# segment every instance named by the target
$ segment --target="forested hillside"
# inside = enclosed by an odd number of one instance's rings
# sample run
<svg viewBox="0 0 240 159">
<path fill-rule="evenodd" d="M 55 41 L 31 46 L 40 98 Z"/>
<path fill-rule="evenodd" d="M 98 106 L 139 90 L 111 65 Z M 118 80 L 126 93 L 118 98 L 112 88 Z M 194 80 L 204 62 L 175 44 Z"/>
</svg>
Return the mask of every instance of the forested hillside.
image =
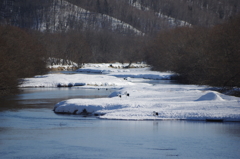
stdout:
<svg viewBox="0 0 240 159">
<path fill-rule="evenodd" d="M 172 17 L 176 19 L 185 21 L 193 25 L 202 26 L 212 26 L 221 23 L 225 20 L 232 16 L 236 15 L 240 10 L 240 1 L 238 0 L 129 0 L 136 6 L 140 6 L 139 8 L 143 9 L 144 10 L 153 10 L 153 11 L 164 15 L 168 17 Z M 137 4 L 141 4 L 142 5 L 137 5 Z"/>
<path fill-rule="evenodd" d="M 69 59 L 77 63 L 80 68 L 83 63 L 92 62 L 112 62 L 117 61 L 122 62 L 147 61 L 151 64 L 158 70 L 170 70 L 182 74 L 181 78 L 185 82 L 191 83 L 208 84 L 220 86 L 235 86 L 239 74 L 233 68 L 238 66 L 239 59 L 235 58 L 236 62 L 232 63 L 231 69 L 221 69 L 223 73 L 231 79 L 226 78 L 221 82 L 208 82 L 215 80 L 223 74 L 217 74 L 214 70 L 218 70 L 222 66 L 230 68 L 230 65 L 220 65 L 223 63 L 231 63 L 231 59 L 239 55 L 238 47 L 239 41 L 236 37 L 238 31 L 234 22 L 240 19 L 235 17 L 239 14 L 240 8 L 240 0 L 135 0 L 27 0 L 0 0 L 1 48 L 6 52 L 1 52 L 5 57 L 8 53 L 18 57 L 18 51 L 13 52 L 8 50 L 12 50 L 11 39 L 20 47 L 22 44 L 20 34 L 16 34 L 16 29 L 32 38 L 36 45 L 42 49 L 44 53 L 39 59 L 39 67 L 44 67 L 41 62 L 49 58 L 62 59 L 64 60 L 53 60 L 51 64 L 66 64 Z M 12 31 L 18 40 L 9 37 Z M 3 66 L 5 68 L 10 68 L 11 62 Z M 5 35 L 6 30 L 10 31 L 9 36 Z M 222 57 L 217 60 L 209 60 L 216 57 Z M 215 63 L 213 67 L 205 63 Z M 207 74 L 208 79 L 201 78 Z M 7 60 L 14 62 L 13 57 Z M 13 29 L 11 26 L 19 27 Z M 227 31 L 231 28 L 232 32 Z"/>
<path fill-rule="evenodd" d="M 91 28 L 95 30 L 100 29 L 105 29 L 112 30 L 115 32 L 127 32 L 128 34 L 132 32 L 137 32 L 135 29 L 146 34 L 155 33 L 159 31 L 170 27 L 187 25 L 210 26 L 221 23 L 225 20 L 237 14 L 240 9 L 240 2 L 237 0 L 210 0 L 212 1 L 204 0 L 33 0 L 0 0 L 1 9 L 1 24 L 9 24 L 25 28 L 29 28 L 42 31 L 65 31 L 69 29 L 82 29 Z"/>
</svg>

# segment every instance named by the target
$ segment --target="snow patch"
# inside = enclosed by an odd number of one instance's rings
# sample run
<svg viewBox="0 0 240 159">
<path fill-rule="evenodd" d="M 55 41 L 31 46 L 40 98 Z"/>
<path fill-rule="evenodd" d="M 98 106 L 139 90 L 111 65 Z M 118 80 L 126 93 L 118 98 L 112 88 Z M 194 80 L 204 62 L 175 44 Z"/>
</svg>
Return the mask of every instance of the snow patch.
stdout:
<svg viewBox="0 0 240 159">
<path fill-rule="evenodd" d="M 23 87 L 21 88 L 28 87 L 26 88 L 33 87 L 64 87 L 83 86 L 98 86 L 117 87 L 127 85 L 133 85 L 132 83 L 122 79 L 116 78 L 118 77 L 100 75 L 96 75 L 78 74 L 47 74 L 49 75 L 40 76 L 36 76 L 33 78 L 26 78 L 24 79 L 22 84 L 18 87 Z"/>
<path fill-rule="evenodd" d="M 198 99 L 195 101 L 211 101 L 215 100 L 224 101 L 219 95 L 217 92 L 210 92 L 202 96 Z"/>
<path fill-rule="evenodd" d="M 104 102 L 104 99 L 72 99 L 70 100 L 60 102 L 55 105 L 54 110 L 55 113 L 72 114 L 81 114 L 85 109 L 88 113 L 95 114 L 93 113 L 100 115 L 100 114 L 104 114 L 106 113 L 97 112 L 100 110 L 105 110 L 103 111 L 119 109 L 126 107 L 126 106 L 119 104 L 115 104 L 115 102 L 114 101 L 110 102 Z M 100 103 L 98 104 L 89 104 L 94 100 L 98 102 Z M 101 102 L 98 101 L 100 100 Z"/>
<path fill-rule="evenodd" d="M 167 20 L 169 24 L 171 24 L 173 26 L 190 26 L 188 27 L 193 26 L 191 24 L 185 21 L 180 20 L 169 16 L 165 15 L 160 12 L 155 14 L 159 17 Z"/>
</svg>

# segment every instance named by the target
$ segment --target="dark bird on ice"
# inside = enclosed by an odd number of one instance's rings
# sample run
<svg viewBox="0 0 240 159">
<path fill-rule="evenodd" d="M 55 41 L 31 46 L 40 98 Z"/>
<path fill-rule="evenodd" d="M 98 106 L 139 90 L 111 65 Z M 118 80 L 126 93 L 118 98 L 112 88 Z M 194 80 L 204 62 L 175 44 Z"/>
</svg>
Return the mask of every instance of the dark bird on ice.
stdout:
<svg viewBox="0 0 240 159">
<path fill-rule="evenodd" d="M 153 111 L 153 116 L 158 116 L 158 112 Z"/>
</svg>

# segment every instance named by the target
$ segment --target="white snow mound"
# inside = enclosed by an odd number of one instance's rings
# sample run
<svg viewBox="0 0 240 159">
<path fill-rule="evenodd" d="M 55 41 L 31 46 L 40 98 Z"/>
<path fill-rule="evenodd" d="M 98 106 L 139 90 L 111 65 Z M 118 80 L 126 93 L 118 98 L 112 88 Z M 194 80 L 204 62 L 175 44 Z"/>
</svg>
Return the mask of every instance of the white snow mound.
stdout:
<svg viewBox="0 0 240 159">
<path fill-rule="evenodd" d="M 215 92 L 210 92 L 202 96 L 198 99 L 195 101 L 209 101 L 213 100 L 220 101 L 224 101 L 224 99 L 223 99 Z"/>
</svg>

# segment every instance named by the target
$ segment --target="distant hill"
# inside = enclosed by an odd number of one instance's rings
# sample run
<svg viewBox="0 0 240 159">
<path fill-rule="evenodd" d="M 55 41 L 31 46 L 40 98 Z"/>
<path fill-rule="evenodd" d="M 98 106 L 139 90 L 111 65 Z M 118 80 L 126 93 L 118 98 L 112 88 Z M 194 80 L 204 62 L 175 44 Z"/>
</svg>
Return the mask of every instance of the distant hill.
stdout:
<svg viewBox="0 0 240 159">
<path fill-rule="evenodd" d="M 70 0 L 1 0 L 0 3 L 1 6 L 0 11 L 0 22 L 3 24 L 9 24 L 23 28 L 28 28 L 42 31 L 53 32 L 60 32 L 72 29 L 84 30 L 89 28 L 95 30 L 103 29 L 125 34 L 153 34 L 163 29 L 179 26 L 190 25 L 210 26 L 221 22 L 239 12 L 240 5 L 238 0 L 232 0 L 228 1 L 220 0 L 212 0 L 211 2 L 204 0 L 188 1 L 190 0 L 120 0 Z"/>
<path fill-rule="evenodd" d="M 94 12 L 92 12 L 80 7 L 63 0 L 47 0 L 37 1 L 21 0 L 17 1 L 13 0 L 3 0 L 1 6 L 1 23 L 6 23 L 17 26 L 23 28 L 29 28 L 41 31 L 45 31 L 52 32 L 58 31 L 62 32 L 71 29 L 84 29 L 91 28 L 96 30 L 101 29 L 106 29 L 118 32 L 127 32 L 132 33 L 141 34 L 141 31 L 140 31 L 128 24 L 122 21 L 112 17 L 106 14 L 102 14 Z"/>
<path fill-rule="evenodd" d="M 161 14 L 167 17 L 171 17 L 175 19 L 187 22 L 193 25 L 202 26 L 210 26 L 221 23 L 226 20 L 235 15 L 239 14 L 240 10 L 240 1 L 238 0 L 128 0 L 130 4 L 140 9 L 140 10 L 149 11 L 153 11 L 153 12 Z"/>
</svg>

